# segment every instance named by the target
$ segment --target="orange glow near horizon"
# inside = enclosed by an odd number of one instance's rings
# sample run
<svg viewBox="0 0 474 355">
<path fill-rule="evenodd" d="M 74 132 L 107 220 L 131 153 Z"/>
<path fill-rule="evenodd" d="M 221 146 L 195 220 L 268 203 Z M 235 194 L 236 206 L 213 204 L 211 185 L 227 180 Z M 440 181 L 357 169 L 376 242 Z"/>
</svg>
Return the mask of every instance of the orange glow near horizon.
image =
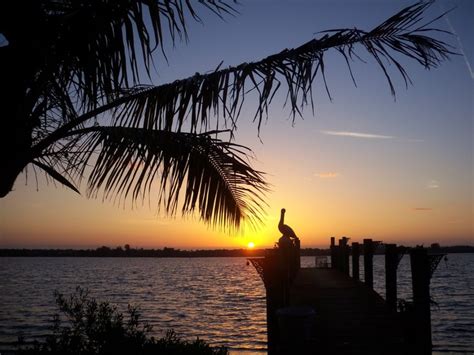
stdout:
<svg viewBox="0 0 474 355">
<path fill-rule="evenodd" d="M 392 195 L 389 205 L 377 198 L 377 187 L 372 185 L 373 193 L 368 187 L 351 190 L 338 182 L 340 186 L 328 185 L 326 180 L 315 179 L 310 185 L 311 189 L 294 183 L 290 193 L 279 190 L 272 193 L 269 200 L 273 207 L 267 210 L 267 215 L 260 229 L 254 230 L 245 227 L 243 231 L 233 234 L 226 233 L 221 230 L 209 228 L 196 218 L 166 217 L 148 207 L 124 208 L 105 202 L 85 198 L 64 189 L 44 186 L 37 192 L 34 185 L 23 186 L 2 200 L 2 231 L 0 247 L 51 248 L 95 248 L 103 245 L 115 247 L 127 244 L 140 248 L 156 248 L 171 247 L 183 249 L 250 248 L 250 242 L 257 248 L 271 248 L 280 236 L 277 226 L 281 208 L 287 208 L 285 223 L 292 227 L 300 239 L 303 247 L 328 247 L 330 237 L 350 237 L 353 242 L 369 237 L 387 242 L 409 245 L 437 242 L 443 245 L 456 244 L 472 244 L 472 234 L 469 205 L 444 207 L 437 205 L 429 209 L 421 203 L 411 205 L 410 197 Z M 372 203 L 361 203 L 364 194 Z M 281 174 L 280 178 L 291 181 L 292 177 Z M 27 202 L 20 202 L 22 196 Z"/>
<path fill-rule="evenodd" d="M 156 190 L 142 201 L 121 203 L 86 198 L 87 173 L 79 189 L 82 195 L 44 181 L 44 176 L 38 172 L 38 191 L 34 172 L 30 167 L 28 185 L 24 173 L 18 178 L 11 193 L 0 200 L 0 248 L 96 248 L 102 246 L 116 247 L 128 244 L 133 248 L 228 249 L 246 249 L 251 241 L 258 248 L 272 248 L 281 235 L 277 227 L 281 208 L 286 208 L 285 224 L 289 225 L 300 239 L 302 248 L 316 247 L 327 248 L 331 237 L 350 237 L 352 242 L 367 238 L 410 246 L 418 244 L 474 245 L 474 197 L 472 79 L 464 56 L 454 56 L 434 71 L 408 61 L 406 69 L 415 84 L 406 91 L 395 67 L 390 69 L 398 99 L 393 100 L 385 77 L 374 61 L 352 63 L 358 87 L 354 87 L 343 57 L 328 52 L 325 73 L 333 100 L 329 100 L 320 72 L 314 80 L 314 116 L 310 103 L 293 120 L 283 84 L 268 108 L 268 123 L 265 119 L 259 131 L 258 122 L 252 122 L 257 109 L 258 91 L 248 92 L 238 120 L 238 130 L 234 131 L 235 143 L 251 148 L 256 159 L 250 159 L 251 166 L 265 174 L 270 190 L 264 198 L 268 206 L 261 225 L 253 230 L 244 223 L 241 231 L 230 234 L 218 228 L 214 229 L 201 222 L 198 215 L 181 217 L 179 204 L 177 217 L 166 216 L 158 210 Z M 168 51 L 166 63 L 157 58 L 158 76 L 151 78 L 155 85 L 214 70 L 220 61 L 225 67 L 256 60 L 305 43 L 313 33 L 342 25 L 370 28 L 378 18 L 374 5 L 380 10 L 381 21 L 400 10 L 398 2 L 370 2 L 371 12 L 356 2 L 343 2 L 349 16 L 341 16 L 340 6 L 332 6 L 332 2 L 282 2 L 276 7 L 249 1 L 244 12 L 228 23 L 216 18 L 206 18 L 205 26 L 193 26 L 190 42 Z M 463 43 L 474 43 L 467 1 L 449 15 Z M 208 126 L 217 129 L 216 117 L 209 116 Z M 227 129 L 235 122 L 228 121 Z"/>
</svg>

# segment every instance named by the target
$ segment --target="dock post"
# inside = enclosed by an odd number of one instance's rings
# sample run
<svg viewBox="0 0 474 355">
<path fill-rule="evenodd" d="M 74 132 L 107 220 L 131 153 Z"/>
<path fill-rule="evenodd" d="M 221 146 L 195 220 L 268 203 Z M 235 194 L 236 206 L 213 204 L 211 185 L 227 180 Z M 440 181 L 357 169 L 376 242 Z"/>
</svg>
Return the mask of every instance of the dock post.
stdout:
<svg viewBox="0 0 474 355">
<path fill-rule="evenodd" d="M 342 272 L 343 272 L 344 253 L 343 240 L 342 238 L 338 240 L 337 253 L 337 269 Z"/>
<path fill-rule="evenodd" d="M 268 354 L 273 355 L 278 354 L 278 346 L 280 337 L 277 313 L 278 309 L 289 306 L 289 289 L 291 281 L 291 272 L 295 265 L 295 253 L 289 253 L 285 250 L 277 249 L 271 249 L 266 251 L 265 258 L 261 259 L 258 258 L 250 259 L 255 268 L 262 278 L 266 289 L 267 321 L 267 338 Z"/>
<path fill-rule="evenodd" d="M 335 237 L 331 237 L 331 243 L 330 247 L 331 255 L 331 268 L 335 268 L 336 266 L 336 258 L 335 241 Z"/>
<path fill-rule="evenodd" d="M 335 238 L 331 236 L 331 267 L 338 270 L 341 270 L 341 248 L 340 246 L 341 241 L 340 239 L 338 243 L 339 245 L 335 245 Z"/>
<path fill-rule="evenodd" d="M 295 250 L 296 254 L 295 259 L 296 257 L 295 264 L 295 274 L 301 267 L 301 244 L 299 239 L 296 239 L 295 242 Z"/>
<path fill-rule="evenodd" d="M 416 334 L 414 338 L 415 342 L 415 350 L 417 354 L 432 354 L 431 324 L 430 303 L 430 293 L 431 263 L 426 248 L 420 247 L 416 247 L 410 251 L 410 258 L 412 277 L 412 282 L 414 309 L 414 313 L 416 325 L 414 327 Z"/>
<path fill-rule="evenodd" d="M 358 242 L 354 242 L 353 244 L 352 242 L 352 273 L 353 279 L 357 280 L 357 282 L 360 278 L 359 273 L 359 261 L 360 251 L 360 247 Z"/>
<path fill-rule="evenodd" d="M 280 305 L 281 301 L 278 290 L 268 287 L 266 294 L 266 300 L 267 308 L 266 306 L 267 324 L 267 340 L 268 354 L 276 354 L 276 346 L 278 338 L 278 325 L 276 315 L 276 311 Z"/>
<path fill-rule="evenodd" d="M 345 237 L 342 237 L 341 250 L 341 271 L 346 274 L 349 275 L 349 249 L 348 242 L 349 238 Z"/>
<path fill-rule="evenodd" d="M 386 297 L 386 304 L 389 310 L 393 312 L 397 312 L 397 278 L 398 256 L 397 248 L 396 244 L 385 244 L 385 275 Z"/>
<path fill-rule="evenodd" d="M 368 287 L 373 288 L 373 263 L 374 247 L 372 239 L 365 239 L 363 240 L 364 252 L 364 267 L 365 283 Z"/>
</svg>

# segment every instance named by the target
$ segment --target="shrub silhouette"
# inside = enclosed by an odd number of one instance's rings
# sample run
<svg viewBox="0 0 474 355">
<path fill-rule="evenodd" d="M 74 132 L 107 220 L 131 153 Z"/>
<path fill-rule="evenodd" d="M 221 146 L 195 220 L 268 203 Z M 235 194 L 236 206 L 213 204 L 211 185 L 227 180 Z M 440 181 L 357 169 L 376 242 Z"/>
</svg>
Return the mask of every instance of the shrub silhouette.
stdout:
<svg viewBox="0 0 474 355">
<path fill-rule="evenodd" d="M 89 291 L 77 286 L 76 292 L 67 297 L 55 290 L 56 304 L 62 314 L 55 315 L 53 321 L 52 334 L 48 335 L 43 342 L 36 341 L 33 345 L 27 346 L 21 340 L 19 344 L 19 354 L 31 355 L 36 354 L 61 354 L 70 355 L 74 354 L 89 355 L 124 354 L 177 354 L 193 354 L 212 355 L 229 354 L 226 348 L 214 348 L 199 338 L 193 341 L 181 340 L 173 330 L 168 331 L 163 338 L 157 339 L 150 335 L 153 327 L 140 319 L 140 314 L 137 307 L 129 305 L 125 316 L 118 311 L 116 307 L 106 302 L 100 302 L 90 296 Z"/>
</svg>

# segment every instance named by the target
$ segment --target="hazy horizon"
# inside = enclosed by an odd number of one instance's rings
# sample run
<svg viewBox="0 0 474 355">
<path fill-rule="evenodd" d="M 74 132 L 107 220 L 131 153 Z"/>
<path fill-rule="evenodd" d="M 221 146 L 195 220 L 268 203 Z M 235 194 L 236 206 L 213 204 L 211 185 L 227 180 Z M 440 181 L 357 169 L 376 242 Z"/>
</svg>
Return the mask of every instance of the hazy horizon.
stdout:
<svg viewBox="0 0 474 355">
<path fill-rule="evenodd" d="M 256 249 L 254 250 L 270 248 L 274 247 L 274 245 L 257 245 L 252 248 L 250 248 L 246 245 L 226 245 L 210 247 L 202 246 L 178 246 L 170 244 L 168 245 L 148 245 L 135 245 L 132 243 L 127 243 L 119 245 L 93 244 L 76 245 L 68 244 L 55 244 L 49 245 L 42 243 L 36 245 L 32 244 L 24 245 L 1 245 L 0 249 L 73 249 L 77 250 L 81 249 L 85 250 L 89 249 L 93 250 L 104 246 L 113 249 L 119 247 L 123 248 L 125 244 L 129 244 L 132 249 L 156 249 L 171 248 L 188 251 L 197 250 L 214 250 L 227 249 L 229 250 L 236 249 Z M 463 246 L 474 247 L 474 242 L 471 240 L 461 241 L 464 239 L 458 239 L 462 242 L 457 243 L 452 242 L 444 244 L 434 240 L 429 243 L 421 243 L 413 242 L 397 243 L 395 244 L 411 247 L 423 244 L 425 247 L 429 247 L 433 243 L 439 243 L 441 247 Z M 330 245 L 330 237 L 328 237 L 328 243 L 319 245 L 301 245 L 302 249 L 309 249 L 314 248 L 325 249 L 329 249 Z M 355 242 L 362 242 L 364 238 L 350 238 L 350 243 Z M 335 236 L 336 239 L 343 236 Z M 380 239 L 381 242 L 388 242 Z M 374 240 L 378 240 L 376 237 Z"/>
</svg>

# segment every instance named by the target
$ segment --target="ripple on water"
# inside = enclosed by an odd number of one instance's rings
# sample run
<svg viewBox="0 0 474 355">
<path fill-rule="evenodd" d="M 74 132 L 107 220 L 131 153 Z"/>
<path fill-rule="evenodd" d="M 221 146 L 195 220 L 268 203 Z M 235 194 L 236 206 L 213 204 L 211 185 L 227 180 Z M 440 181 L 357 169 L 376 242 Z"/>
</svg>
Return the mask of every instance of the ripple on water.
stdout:
<svg viewBox="0 0 474 355">
<path fill-rule="evenodd" d="M 125 311 L 128 303 L 139 305 L 144 319 L 154 326 L 154 336 L 163 336 L 165 331 L 172 328 L 180 335 L 191 339 L 197 337 L 207 340 L 214 345 L 230 347 L 232 354 L 252 354 L 266 352 L 266 334 L 265 291 L 261 280 L 252 266 L 247 266 L 244 258 L 178 258 L 166 259 L 144 258 L 0 258 L 0 343 L 15 342 L 18 334 L 22 333 L 31 339 L 43 336 L 48 331 L 55 309 L 53 293 L 55 289 L 66 294 L 73 292 L 77 285 L 90 289 L 92 295 L 101 300 L 105 299 L 118 306 L 120 310 Z M 432 295 L 438 306 L 433 306 L 432 312 L 434 349 L 438 352 L 474 352 L 474 341 L 471 335 L 474 328 L 474 255 L 463 254 L 450 257 L 448 263 L 441 263 L 431 282 Z M 399 265 L 398 284 L 400 298 L 411 299 L 411 278 L 408 258 L 404 257 Z M 379 293 L 384 294 L 383 274 L 384 270 L 383 257 L 376 256 L 374 260 L 374 286 Z M 314 266 L 314 257 L 302 258 L 302 266 Z"/>
</svg>

